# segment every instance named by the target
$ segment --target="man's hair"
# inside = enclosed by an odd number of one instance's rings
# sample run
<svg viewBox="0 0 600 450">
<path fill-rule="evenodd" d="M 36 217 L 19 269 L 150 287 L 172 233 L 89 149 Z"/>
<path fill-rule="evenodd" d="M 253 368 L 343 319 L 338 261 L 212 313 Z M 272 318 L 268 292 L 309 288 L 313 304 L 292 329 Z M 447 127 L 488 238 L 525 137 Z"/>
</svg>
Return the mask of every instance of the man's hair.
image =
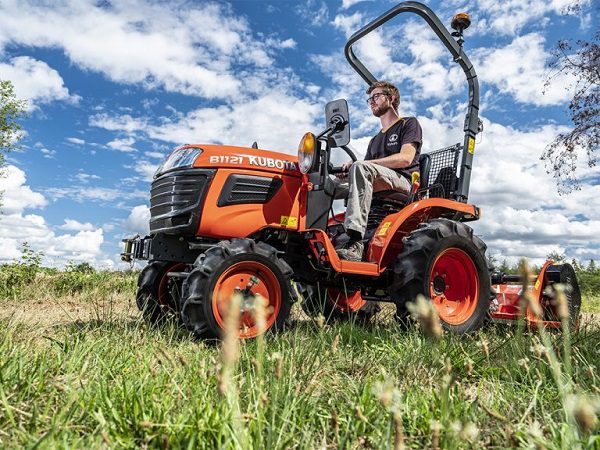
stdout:
<svg viewBox="0 0 600 450">
<path fill-rule="evenodd" d="M 394 96 L 394 101 L 391 103 L 395 110 L 397 110 L 399 105 L 400 99 L 400 94 L 398 88 L 392 84 L 386 81 L 377 81 L 370 85 L 366 92 L 368 96 L 376 88 L 381 88 L 384 94 Z"/>
</svg>

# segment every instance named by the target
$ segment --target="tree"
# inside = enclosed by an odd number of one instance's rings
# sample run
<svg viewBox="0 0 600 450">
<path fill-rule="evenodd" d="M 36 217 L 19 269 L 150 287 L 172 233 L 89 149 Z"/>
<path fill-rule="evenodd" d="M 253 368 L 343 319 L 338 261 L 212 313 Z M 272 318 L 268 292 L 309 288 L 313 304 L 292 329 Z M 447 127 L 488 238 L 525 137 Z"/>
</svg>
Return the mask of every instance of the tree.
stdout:
<svg viewBox="0 0 600 450">
<path fill-rule="evenodd" d="M 547 254 L 546 259 L 554 261 L 556 263 L 561 263 L 566 262 L 566 258 L 564 254 L 557 251 L 551 251 L 551 252 Z"/>
<path fill-rule="evenodd" d="M 22 137 L 21 126 L 19 120 L 25 116 L 26 106 L 26 102 L 22 100 L 17 99 L 14 93 L 14 89 L 10 80 L 0 80 L 0 169 L 4 164 L 4 156 L 8 151 L 18 148 L 18 142 Z"/>
<path fill-rule="evenodd" d="M 590 41 L 578 40 L 574 43 L 570 40 L 560 40 L 554 52 L 554 58 L 550 66 L 553 72 L 546 82 L 546 87 L 560 74 L 571 75 L 576 79 L 574 95 L 569 105 L 569 114 L 574 127 L 571 131 L 559 134 L 546 148 L 542 156 L 548 172 L 553 174 L 557 181 L 559 192 L 569 192 L 574 188 L 578 190 L 579 186 L 576 172 L 579 151 L 584 151 L 587 156 L 587 162 L 590 167 L 595 166 L 598 152 L 600 148 L 600 31 L 596 31 Z M 576 12 L 581 10 L 581 5 L 578 1 L 569 10 Z"/>
</svg>

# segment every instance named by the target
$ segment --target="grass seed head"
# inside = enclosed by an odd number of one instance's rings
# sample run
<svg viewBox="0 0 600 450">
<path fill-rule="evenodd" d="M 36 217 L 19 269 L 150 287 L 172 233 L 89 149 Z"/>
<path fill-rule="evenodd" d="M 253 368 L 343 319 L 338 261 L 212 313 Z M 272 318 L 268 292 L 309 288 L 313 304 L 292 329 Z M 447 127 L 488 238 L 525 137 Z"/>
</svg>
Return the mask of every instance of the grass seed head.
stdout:
<svg viewBox="0 0 600 450">
<path fill-rule="evenodd" d="M 489 349 L 489 343 L 484 339 L 480 340 L 477 345 L 479 346 L 486 357 L 487 358 L 489 359 L 490 354 Z"/>
<path fill-rule="evenodd" d="M 440 433 L 441 427 L 440 423 L 434 420 L 435 421 L 432 421 L 430 426 L 431 434 L 431 446 L 432 450 L 439 450 L 440 448 Z"/>
<path fill-rule="evenodd" d="M 253 306 L 253 310 L 252 310 L 255 322 L 258 330 L 258 334 L 261 335 L 266 331 L 266 324 L 267 312 L 268 300 L 258 293 L 254 298 Z"/>
<path fill-rule="evenodd" d="M 473 361 L 469 358 L 466 359 L 465 365 L 467 376 L 471 376 L 473 372 Z"/>
<path fill-rule="evenodd" d="M 475 424 L 471 422 L 466 422 L 462 427 L 459 433 L 460 439 L 468 442 L 475 443 L 479 435 L 479 430 Z"/>
<path fill-rule="evenodd" d="M 394 450 L 405 450 L 405 443 L 403 426 L 402 421 L 402 416 L 399 410 L 395 410 L 393 414 L 394 428 Z"/>
<path fill-rule="evenodd" d="M 357 405 L 355 409 L 356 415 L 359 420 L 363 422 L 368 423 L 368 420 L 362 411 L 360 405 Z"/>
<path fill-rule="evenodd" d="M 565 286 L 561 284 L 553 284 L 554 292 L 554 296 L 553 303 L 556 307 L 557 311 L 557 314 L 560 319 L 568 319 L 570 315 L 568 302 L 567 297 L 565 293 Z"/>
<path fill-rule="evenodd" d="M 426 335 L 431 338 L 438 339 L 443 335 L 443 330 L 441 325 L 436 307 L 422 295 L 418 295 L 415 302 L 408 302 L 406 306 L 411 314 L 420 325 Z"/>
<path fill-rule="evenodd" d="M 340 334 L 338 333 L 335 337 L 331 347 L 331 352 L 332 354 L 336 352 L 340 341 Z"/>
<path fill-rule="evenodd" d="M 269 359 L 273 362 L 275 363 L 275 375 L 276 379 L 280 379 L 283 373 L 283 357 L 280 352 L 275 352 L 270 355 Z"/>
<path fill-rule="evenodd" d="M 221 394 L 224 395 L 230 390 L 230 372 L 238 361 L 239 357 L 239 329 L 240 307 L 243 297 L 239 294 L 234 294 L 231 298 L 228 307 L 225 319 L 223 342 L 221 348 L 221 369 L 219 373 L 218 387 Z"/>
<path fill-rule="evenodd" d="M 580 431 L 586 435 L 590 434 L 598 424 L 598 420 L 596 412 L 597 408 L 589 398 L 580 394 L 579 396 L 570 396 L 567 400 L 567 406 Z"/>
<path fill-rule="evenodd" d="M 400 393 L 394 386 L 391 380 L 387 379 L 383 381 L 379 381 L 375 383 L 374 388 L 374 392 L 377 397 L 386 409 L 391 409 L 398 398 Z"/>
<path fill-rule="evenodd" d="M 325 317 L 322 315 L 320 315 L 316 317 L 315 321 L 317 325 L 320 329 L 323 329 L 325 325 Z"/>
<path fill-rule="evenodd" d="M 530 369 L 529 364 L 529 359 L 526 357 L 525 357 L 518 360 L 518 365 L 524 369 L 525 371 L 529 372 Z"/>
</svg>

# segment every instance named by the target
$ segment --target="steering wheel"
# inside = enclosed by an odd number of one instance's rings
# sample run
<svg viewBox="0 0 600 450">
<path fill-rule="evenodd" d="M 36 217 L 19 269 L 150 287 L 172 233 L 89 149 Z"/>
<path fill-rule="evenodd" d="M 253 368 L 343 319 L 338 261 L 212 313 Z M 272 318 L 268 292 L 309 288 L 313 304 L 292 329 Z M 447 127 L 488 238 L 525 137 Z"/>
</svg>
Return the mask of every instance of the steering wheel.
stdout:
<svg viewBox="0 0 600 450">
<path fill-rule="evenodd" d="M 347 146 L 342 146 L 338 148 L 340 148 L 346 152 L 353 162 L 357 162 L 357 158 L 353 151 Z M 343 173 L 344 171 L 342 167 L 342 166 L 333 167 L 330 162 L 328 169 L 330 174 L 334 174 Z"/>
</svg>

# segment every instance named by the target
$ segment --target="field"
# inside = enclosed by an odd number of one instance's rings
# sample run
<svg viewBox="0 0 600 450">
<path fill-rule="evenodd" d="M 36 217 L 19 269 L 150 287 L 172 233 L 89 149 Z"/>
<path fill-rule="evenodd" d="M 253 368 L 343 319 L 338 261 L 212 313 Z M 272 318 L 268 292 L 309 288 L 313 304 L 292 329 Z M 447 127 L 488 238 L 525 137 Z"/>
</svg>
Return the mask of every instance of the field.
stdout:
<svg viewBox="0 0 600 450">
<path fill-rule="evenodd" d="M 306 318 L 295 305 L 293 327 L 275 337 L 242 343 L 238 349 L 235 339 L 223 346 L 197 341 L 172 323 L 156 328 L 141 321 L 134 303 L 135 274 L 77 274 L 70 277 L 59 274 L 39 274 L 11 292 L 4 290 L 0 315 L 0 447 L 5 448 L 310 448 L 600 448 L 600 430 L 596 418 L 600 396 L 600 324 L 592 313 L 600 312 L 600 297 L 584 297 L 584 326 L 575 334 L 526 332 L 518 327 L 491 326 L 476 335 L 460 338 L 446 335 L 439 339 L 426 338 L 419 327 L 400 332 L 385 309 L 371 325 L 348 322 L 323 323 Z"/>
</svg>

